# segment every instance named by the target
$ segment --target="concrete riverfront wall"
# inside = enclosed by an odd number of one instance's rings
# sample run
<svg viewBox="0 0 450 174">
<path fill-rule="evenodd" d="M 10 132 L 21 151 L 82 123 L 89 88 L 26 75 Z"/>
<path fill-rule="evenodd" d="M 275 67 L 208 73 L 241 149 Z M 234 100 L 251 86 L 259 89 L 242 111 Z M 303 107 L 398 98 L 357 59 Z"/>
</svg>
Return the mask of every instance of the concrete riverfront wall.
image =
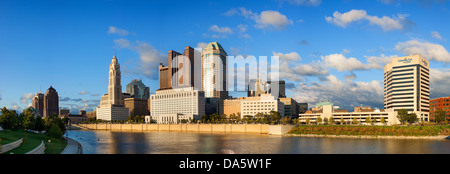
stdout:
<svg viewBox="0 0 450 174">
<path fill-rule="evenodd" d="M 249 133 L 270 134 L 282 134 L 282 129 L 290 129 L 293 127 L 287 127 L 284 125 L 278 125 L 256 124 L 111 124 L 104 123 L 100 124 L 72 124 L 69 129 L 76 130 L 76 129 L 89 130 L 100 130 L 123 131 L 174 131 L 189 132 L 224 133 Z M 273 133 L 268 130 L 274 130 L 276 131 Z M 285 127 L 287 128 L 280 128 Z"/>
</svg>

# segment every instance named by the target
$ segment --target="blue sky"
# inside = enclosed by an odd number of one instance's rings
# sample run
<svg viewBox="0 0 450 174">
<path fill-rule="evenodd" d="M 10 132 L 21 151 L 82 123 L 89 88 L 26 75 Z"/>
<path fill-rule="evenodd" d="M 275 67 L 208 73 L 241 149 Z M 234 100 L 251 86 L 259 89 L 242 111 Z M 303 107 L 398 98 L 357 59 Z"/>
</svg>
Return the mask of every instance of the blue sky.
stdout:
<svg viewBox="0 0 450 174">
<path fill-rule="evenodd" d="M 135 1 L 35 1 L 5 0 L 0 2 L 0 106 L 21 110 L 30 105 L 32 96 L 40 90 L 44 93 L 51 84 L 59 92 L 61 108 L 70 108 L 74 114 L 81 109 L 92 111 L 99 103 L 101 95 L 107 93 L 108 77 L 108 69 L 115 49 L 122 71 L 122 86 L 124 91 L 127 83 L 134 79 L 142 79 L 153 93 L 158 88 L 157 67 L 160 62 L 167 62 L 167 51 L 172 50 L 182 52 L 186 46 L 197 47 L 204 47 L 207 42 L 218 41 L 230 55 L 281 56 L 281 70 L 280 75 L 288 84 L 287 95 L 301 102 L 308 102 L 310 106 L 322 100 L 329 100 L 342 107 L 352 110 L 353 106 L 366 105 L 383 108 L 383 65 L 393 57 L 419 53 L 430 61 L 431 77 L 431 98 L 449 96 L 448 81 L 450 74 L 448 67 L 450 60 L 449 46 L 450 32 L 450 1 L 442 0 L 427 1 L 423 0 L 375 0 L 371 1 L 349 0 L 280 0 L 258 1 Z"/>
</svg>

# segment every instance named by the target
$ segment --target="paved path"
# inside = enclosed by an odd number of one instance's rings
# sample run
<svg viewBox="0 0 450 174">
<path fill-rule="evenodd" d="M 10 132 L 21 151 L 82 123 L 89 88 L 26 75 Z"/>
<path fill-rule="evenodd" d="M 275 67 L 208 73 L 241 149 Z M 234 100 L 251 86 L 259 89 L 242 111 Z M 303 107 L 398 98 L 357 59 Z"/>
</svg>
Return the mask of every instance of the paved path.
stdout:
<svg viewBox="0 0 450 174">
<path fill-rule="evenodd" d="M 70 138 L 67 138 L 67 143 L 66 148 L 60 153 L 63 154 L 82 154 L 82 147 L 80 143 Z"/>
</svg>

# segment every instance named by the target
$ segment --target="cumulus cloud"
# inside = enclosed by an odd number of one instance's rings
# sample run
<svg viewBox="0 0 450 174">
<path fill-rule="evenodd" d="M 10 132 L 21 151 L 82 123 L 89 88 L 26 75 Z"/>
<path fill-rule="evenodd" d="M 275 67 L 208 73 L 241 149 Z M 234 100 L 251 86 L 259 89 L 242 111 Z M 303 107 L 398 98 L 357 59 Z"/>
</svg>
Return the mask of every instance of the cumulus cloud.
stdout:
<svg viewBox="0 0 450 174">
<path fill-rule="evenodd" d="M 383 87 L 380 81 L 372 80 L 374 81 L 367 82 L 347 80 L 344 82 L 340 80 L 334 75 L 329 75 L 325 78 L 323 78 L 322 83 L 313 82 L 309 83 L 299 83 L 294 91 L 294 99 L 299 102 L 307 102 L 310 106 L 316 103 L 321 101 L 328 100 L 332 102 L 336 105 L 344 108 L 348 108 L 351 106 L 361 105 L 365 105 L 382 108 L 384 100 L 383 95 Z"/>
<path fill-rule="evenodd" d="M 290 61 L 301 61 L 301 57 L 300 56 L 297 52 L 285 53 L 284 54 L 280 52 L 279 53 L 273 52 L 272 52 L 274 56 L 279 56 L 281 60 Z"/>
<path fill-rule="evenodd" d="M 355 21 L 358 21 L 365 18 L 367 16 L 367 12 L 364 10 L 354 10 L 354 9 L 350 11 L 345 13 L 341 13 L 337 11 L 336 10 L 333 14 L 333 17 L 325 17 L 326 21 L 330 23 L 332 23 L 338 26 L 343 27 L 345 28 L 347 25 Z"/>
<path fill-rule="evenodd" d="M 34 94 L 32 93 L 26 93 L 22 95 L 20 99 L 21 101 L 21 103 L 26 103 L 31 102 L 31 101 L 34 96 Z"/>
<path fill-rule="evenodd" d="M 229 34 L 233 33 L 232 29 L 228 27 L 220 27 L 216 25 L 212 25 L 209 29 L 211 31 L 213 31 L 219 33 L 225 34 Z"/>
<path fill-rule="evenodd" d="M 395 16 L 391 17 L 385 16 L 380 17 L 376 16 L 368 15 L 365 10 L 357 10 L 353 9 L 345 13 L 341 13 L 335 10 L 332 17 L 325 16 L 326 21 L 335 25 L 345 28 L 350 24 L 357 21 L 367 20 L 370 25 L 375 25 L 380 27 L 383 31 L 402 30 L 408 28 L 416 23 L 406 19 L 407 15 L 403 14 L 399 14 Z"/>
<path fill-rule="evenodd" d="M 158 79 L 158 71 L 159 63 L 165 63 L 166 67 L 167 66 L 167 62 L 166 57 L 162 54 L 150 44 L 146 42 L 142 41 L 136 41 L 137 44 L 135 48 L 139 54 L 140 58 L 140 64 L 139 62 L 140 67 L 136 68 L 138 69 L 138 73 L 143 75 L 147 77 L 148 78 L 154 79 Z"/>
<path fill-rule="evenodd" d="M 434 60 L 447 63 L 448 62 L 450 62 L 450 53 L 441 45 L 428 42 L 424 41 L 415 40 L 411 40 L 409 41 L 403 42 L 399 42 L 395 47 L 395 49 L 407 55 L 418 54 L 429 60 Z"/>
<path fill-rule="evenodd" d="M 237 15 L 245 17 L 247 19 L 253 20 L 255 23 L 255 27 L 259 29 L 277 30 L 281 30 L 285 29 L 288 25 L 293 25 L 293 20 L 289 19 L 284 15 L 277 11 L 270 11 L 272 10 L 263 11 L 259 14 L 246 9 L 242 7 L 238 7 L 240 8 L 235 8 L 231 9 L 225 13 L 223 14 L 227 16 L 232 16 Z"/>
<path fill-rule="evenodd" d="M 293 24 L 293 21 L 289 19 L 284 15 L 280 13 L 277 11 L 263 11 L 258 17 L 256 21 L 256 28 L 265 29 L 273 29 L 280 30 L 284 29 L 289 25 Z"/>
<path fill-rule="evenodd" d="M 335 68 L 337 70 L 341 72 L 342 71 L 364 70 L 374 69 L 375 68 L 379 68 L 379 65 L 374 63 L 369 64 L 365 64 L 360 61 L 356 58 L 352 57 L 348 58 L 341 54 L 329 54 L 331 55 L 323 56 L 321 58 L 327 67 Z"/>
<path fill-rule="evenodd" d="M 123 36 L 125 36 L 129 34 L 129 32 L 127 30 L 121 29 L 117 27 L 113 26 L 109 26 L 109 29 L 107 33 L 110 34 L 117 34 Z"/>
<path fill-rule="evenodd" d="M 440 69 L 430 68 L 430 98 L 446 97 L 450 94 L 450 90 L 449 85 L 450 87 L 450 81 L 447 80 L 450 78 L 450 69 Z"/>
</svg>

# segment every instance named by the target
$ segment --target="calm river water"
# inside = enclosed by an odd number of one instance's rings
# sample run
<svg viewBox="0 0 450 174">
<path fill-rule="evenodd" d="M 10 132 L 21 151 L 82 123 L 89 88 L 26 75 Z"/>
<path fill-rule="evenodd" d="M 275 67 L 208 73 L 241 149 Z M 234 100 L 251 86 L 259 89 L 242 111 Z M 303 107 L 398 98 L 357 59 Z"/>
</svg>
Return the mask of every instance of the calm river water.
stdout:
<svg viewBox="0 0 450 174">
<path fill-rule="evenodd" d="M 330 138 L 294 137 L 287 137 L 274 135 L 254 134 L 221 134 L 177 132 L 129 132 L 95 131 L 73 130 L 68 132 L 69 137 L 81 143 L 84 154 L 168 154 L 218 154 L 225 153 L 248 154 L 450 154 L 450 140 L 405 140 L 383 139 L 364 139 Z"/>
</svg>

